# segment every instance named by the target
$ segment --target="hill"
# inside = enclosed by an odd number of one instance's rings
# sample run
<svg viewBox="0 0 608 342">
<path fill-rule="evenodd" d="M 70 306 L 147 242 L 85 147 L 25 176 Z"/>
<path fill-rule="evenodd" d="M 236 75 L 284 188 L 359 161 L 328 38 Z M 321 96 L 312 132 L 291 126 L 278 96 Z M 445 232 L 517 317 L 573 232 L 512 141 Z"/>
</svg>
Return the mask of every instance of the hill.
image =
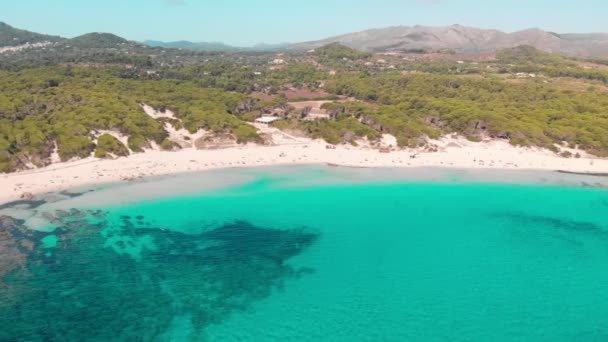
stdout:
<svg viewBox="0 0 608 342">
<path fill-rule="evenodd" d="M 123 38 L 113 34 L 107 33 L 89 33 L 74 38 L 69 40 L 68 44 L 72 46 L 83 48 L 116 48 L 123 47 L 127 45 L 141 45 L 135 42 L 131 42 Z"/>
<path fill-rule="evenodd" d="M 56 42 L 64 40 L 63 38 L 56 36 L 46 35 L 32 32 L 15 28 L 3 22 L 0 22 L 0 47 L 17 46 L 23 45 L 29 43 L 52 42 Z"/>
<path fill-rule="evenodd" d="M 595 57 L 608 55 L 608 34 L 604 33 L 586 34 L 560 34 L 549 32 L 534 28 L 512 33 L 507 33 L 496 30 L 489 30 L 459 25 L 446 26 L 448 27 L 408 26 L 401 26 L 369 30 L 346 34 L 321 40 L 290 45 L 290 49 L 299 50 L 307 50 L 338 42 L 355 49 L 380 52 L 393 51 L 426 50 L 453 50 L 460 53 L 481 53 L 494 52 L 500 49 L 526 45 L 532 46 L 542 51 L 570 56 L 583 57 Z"/>
<path fill-rule="evenodd" d="M 364 59 L 371 57 L 371 53 L 362 52 L 348 47 L 339 43 L 333 43 L 321 47 L 315 50 L 315 54 L 323 58 L 336 59 L 349 59 L 353 60 Z"/>
<path fill-rule="evenodd" d="M 142 44 L 130 41 L 126 39 L 110 33 L 89 33 L 70 39 L 49 35 L 37 33 L 15 28 L 3 22 L 0 22 L 0 47 L 17 47 L 28 43 L 32 44 L 45 42 L 60 43 L 60 46 L 65 46 L 81 48 L 93 48 L 97 49 L 114 48 L 123 48 L 127 47 L 138 48 L 145 48 L 146 46 Z"/>
<path fill-rule="evenodd" d="M 16 29 L 4 24 L 0 26 L 1 37 L 4 42 L 12 44 L 5 46 L 0 46 L 0 70 L 14 70 L 26 68 L 64 64 L 100 64 L 123 65 L 149 67 L 153 65 L 185 63 L 192 63 L 208 57 L 202 56 L 214 54 L 213 52 L 203 52 L 172 49 L 152 48 L 146 45 L 126 39 L 110 33 L 87 33 L 71 39 L 49 36 Z"/>
<path fill-rule="evenodd" d="M 547 53 L 528 45 L 522 45 L 512 48 L 499 49 L 496 53 L 497 60 L 505 64 L 516 64 L 521 65 L 530 64 L 564 66 L 574 65 L 574 61 L 565 57 L 559 55 Z"/>
</svg>

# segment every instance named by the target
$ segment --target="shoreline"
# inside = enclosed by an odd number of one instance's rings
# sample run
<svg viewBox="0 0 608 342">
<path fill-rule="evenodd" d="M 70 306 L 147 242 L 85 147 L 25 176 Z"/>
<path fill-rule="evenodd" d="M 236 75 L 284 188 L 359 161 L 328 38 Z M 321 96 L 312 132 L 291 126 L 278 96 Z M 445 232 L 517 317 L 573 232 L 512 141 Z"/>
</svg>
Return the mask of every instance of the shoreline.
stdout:
<svg viewBox="0 0 608 342">
<path fill-rule="evenodd" d="M 426 167 L 452 169 L 550 171 L 556 173 L 599 177 L 608 173 L 608 159 L 590 158 L 586 156 L 577 159 L 560 157 L 548 151 L 534 148 L 515 147 L 501 141 L 474 143 L 452 138 L 447 138 L 437 142 L 443 145 L 438 152 L 425 152 L 414 148 L 382 153 L 370 147 L 357 147 L 340 145 L 328 150 L 325 142 L 310 140 L 302 143 L 271 146 L 258 146 L 250 145 L 221 149 L 205 150 L 185 149 L 173 152 L 150 151 L 115 159 L 98 159 L 91 157 L 77 161 L 58 163 L 42 168 L 0 175 L 0 204 L 18 200 L 25 193 L 36 195 L 81 187 L 106 184 L 157 176 L 180 174 L 231 168 L 241 168 L 265 166 L 288 166 L 321 165 L 356 168 L 417 168 Z"/>
</svg>

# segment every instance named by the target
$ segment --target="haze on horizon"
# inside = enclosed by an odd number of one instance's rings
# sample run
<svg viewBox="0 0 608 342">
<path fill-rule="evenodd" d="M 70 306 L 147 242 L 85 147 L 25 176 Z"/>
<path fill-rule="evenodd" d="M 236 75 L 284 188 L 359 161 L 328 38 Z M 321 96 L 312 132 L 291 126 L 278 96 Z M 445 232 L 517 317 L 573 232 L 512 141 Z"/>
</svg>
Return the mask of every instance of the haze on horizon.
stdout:
<svg viewBox="0 0 608 342">
<path fill-rule="evenodd" d="M 607 32 L 608 28 L 603 17 L 608 10 L 608 2 L 597 0 L 588 0 L 584 6 L 579 2 L 560 0 L 528 0 L 494 1 L 482 4 L 473 0 L 310 0 L 299 2 L 271 0 L 229 0 L 223 1 L 189 0 L 92 0 L 85 2 L 78 0 L 57 0 L 50 5 L 48 0 L 21 0 L 3 4 L 0 20 L 16 27 L 42 33 L 64 36 L 69 38 L 90 32 L 109 32 L 137 41 L 151 40 L 174 41 L 178 40 L 203 41 L 220 41 L 231 45 L 248 46 L 263 42 L 268 43 L 298 42 L 320 39 L 341 34 L 373 28 L 402 25 L 411 26 L 417 25 L 442 26 L 457 24 L 512 32 L 533 27 L 561 33 Z"/>
</svg>

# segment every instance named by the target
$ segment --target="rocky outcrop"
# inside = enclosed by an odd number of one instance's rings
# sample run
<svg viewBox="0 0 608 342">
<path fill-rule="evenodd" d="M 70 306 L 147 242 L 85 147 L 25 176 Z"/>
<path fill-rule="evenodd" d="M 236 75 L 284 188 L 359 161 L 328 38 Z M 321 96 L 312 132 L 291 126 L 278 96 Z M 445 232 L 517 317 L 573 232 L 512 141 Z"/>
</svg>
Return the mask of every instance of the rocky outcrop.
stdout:
<svg viewBox="0 0 608 342">
<path fill-rule="evenodd" d="M 0 216 L 0 280 L 6 275 L 7 274 L 25 265 L 27 258 L 27 254 L 21 248 L 29 249 L 33 249 L 33 244 L 29 240 L 19 241 L 21 240 L 17 237 L 26 233 L 20 223 L 20 222 L 8 216 Z M 0 288 L 2 286 L 2 282 L 0 281 Z M 22 245 L 21 242 L 25 242 Z"/>
</svg>

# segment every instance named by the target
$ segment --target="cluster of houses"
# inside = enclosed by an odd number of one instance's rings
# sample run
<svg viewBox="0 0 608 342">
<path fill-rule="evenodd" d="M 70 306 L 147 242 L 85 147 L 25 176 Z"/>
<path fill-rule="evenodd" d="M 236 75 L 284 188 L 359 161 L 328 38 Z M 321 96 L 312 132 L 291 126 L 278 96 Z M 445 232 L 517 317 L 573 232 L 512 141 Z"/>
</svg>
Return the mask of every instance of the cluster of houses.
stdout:
<svg viewBox="0 0 608 342">
<path fill-rule="evenodd" d="M 17 52 L 22 50 L 34 48 L 39 48 L 47 46 L 53 44 L 50 42 L 41 42 L 37 43 L 27 43 L 20 45 L 16 46 L 12 46 L 0 47 L 0 54 L 5 53 L 13 52 Z"/>
</svg>

